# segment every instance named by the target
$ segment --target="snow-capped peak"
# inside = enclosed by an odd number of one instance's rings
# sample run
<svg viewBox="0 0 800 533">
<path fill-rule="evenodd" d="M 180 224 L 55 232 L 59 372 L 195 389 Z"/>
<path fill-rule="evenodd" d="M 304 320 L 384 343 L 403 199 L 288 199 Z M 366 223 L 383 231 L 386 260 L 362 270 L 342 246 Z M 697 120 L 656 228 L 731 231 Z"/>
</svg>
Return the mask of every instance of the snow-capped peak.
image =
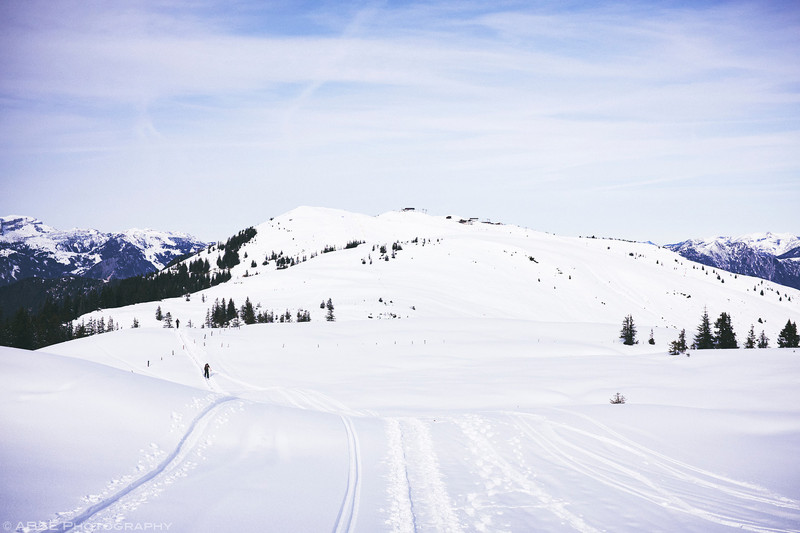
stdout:
<svg viewBox="0 0 800 533">
<path fill-rule="evenodd" d="M 21 215 L 9 215 L 0 217 L 0 241 L 5 242 L 15 242 L 35 237 L 54 232 L 55 229 L 46 225 L 40 220 L 33 217 Z"/>
<path fill-rule="evenodd" d="M 757 252 L 774 256 L 778 256 L 800 246 L 800 238 L 790 233 L 755 232 L 735 237 L 731 236 L 720 236 L 692 239 L 667 246 L 674 249 L 690 247 L 710 255 L 716 255 L 724 253 L 732 247 L 738 245 L 743 245 Z"/>
<path fill-rule="evenodd" d="M 794 287 L 800 287 L 800 263 L 796 260 L 800 255 L 800 238 L 790 233 L 777 233 L 766 232 L 746 234 L 738 237 L 719 236 L 707 239 L 693 239 L 665 246 L 687 258 L 711 266 L 737 273 L 759 277 Z"/>
<path fill-rule="evenodd" d="M 790 250 L 800 246 L 800 238 L 790 233 L 776 233 L 766 232 L 764 233 L 751 233 L 732 239 L 732 242 L 741 242 L 763 253 L 778 256 L 783 254 Z"/>
<path fill-rule="evenodd" d="M 144 229 L 133 229 L 118 233 L 101 232 L 95 229 L 82 229 L 58 230 L 46 225 L 34 217 L 13 215 L 0 217 L 0 242 L 5 250 L 0 263 L 0 285 L 28 277 L 59 277 L 66 274 L 103 279 L 127 277 L 161 269 L 174 259 L 202 248 L 206 244 L 185 233 Z"/>
</svg>

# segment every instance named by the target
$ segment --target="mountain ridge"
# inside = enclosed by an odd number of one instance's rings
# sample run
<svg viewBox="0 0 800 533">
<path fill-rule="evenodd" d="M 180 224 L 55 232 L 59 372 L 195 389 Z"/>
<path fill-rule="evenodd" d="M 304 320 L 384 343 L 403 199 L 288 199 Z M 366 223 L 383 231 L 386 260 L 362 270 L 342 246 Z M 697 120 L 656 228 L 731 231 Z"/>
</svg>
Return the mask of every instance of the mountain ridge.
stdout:
<svg viewBox="0 0 800 533">
<path fill-rule="evenodd" d="M 748 234 L 738 237 L 721 236 L 704 239 L 692 239 L 664 246 L 686 258 L 699 263 L 732 272 L 761 278 L 794 288 L 800 288 L 800 238 L 790 233 L 774 233 L 766 232 Z"/>
<path fill-rule="evenodd" d="M 104 232 L 94 229 L 84 229 L 58 230 L 33 217 L 21 215 L 0 216 L 0 287 L 30 277 L 53 279 L 65 276 L 76 276 L 104 280 L 125 278 L 160 270 L 176 258 L 196 251 L 207 245 L 187 233 L 146 229 L 132 229 L 121 232 Z"/>
</svg>

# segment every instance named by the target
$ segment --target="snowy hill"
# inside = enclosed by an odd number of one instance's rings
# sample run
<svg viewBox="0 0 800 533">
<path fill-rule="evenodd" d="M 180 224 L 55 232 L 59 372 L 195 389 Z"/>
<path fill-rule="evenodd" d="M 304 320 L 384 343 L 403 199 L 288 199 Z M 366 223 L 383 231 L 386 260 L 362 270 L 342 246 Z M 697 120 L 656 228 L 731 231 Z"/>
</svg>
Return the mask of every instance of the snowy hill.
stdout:
<svg viewBox="0 0 800 533">
<path fill-rule="evenodd" d="M 795 459 L 800 440 L 800 349 L 691 351 L 691 356 L 667 356 L 667 344 L 685 327 L 690 338 L 702 314 L 730 313 L 741 343 L 751 323 L 774 340 L 786 321 L 800 319 L 800 291 L 702 266 L 657 246 L 613 240 L 567 238 L 459 217 L 435 217 L 416 212 L 393 212 L 374 217 L 321 208 L 300 208 L 255 227 L 255 236 L 239 248 L 231 280 L 190 296 L 94 312 L 81 320 L 112 319 L 125 328 L 30 352 L 0 348 L 0 420 L 6 436 L 0 443 L 6 469 L 0 487 L 1 514 L 13 530 L 74 530 L 118 527 L 188 531 L 799 531 L 800 517 L 800 467 Z M 224 298 L 242 306 L 248 297 L 260 312 L 311 311 L 310 323 L 265 323 L 226 329 L 200 329 L 213 302 Z M 618 339 L 622 318 L 631 313 L 639 330 L 639 345 L 623 346 Z M 155 317 L 157 306 L 181 322 L 179 329 L 167 329 Z M 215 265 L 225 252 L 215 246 L 194 256 Z M 331 298 L 336 322 L 327 322 L 320 304 Z M 609 398 L 619 391 L 629 399 L 625 405 L 610 405 Z M 201 374 L 205 362 L 211 365 L 211 379 Z M 645 342 L 652 329 L 656 345 Z"/>
<path fill-rule="evenodd" d="M 790 234 L 755 233 L 737 237 L 718 237 L 707 239 L 695 239 L 668 245 L 666 247 L 693 261 L 732 272 L 758 277 L 796 288 L 800 288 L 800 237 Z"/>
<path fill-rule="evenodd" d="M 255 227 L 257 235 L 239 249 L 240 263 L 231 269 L 232 280 L 196 295 L 188 302 L 181 298 L 101 311 L 84 318 L 113 317 L 115 322 L 127 327 L 136 317 L 143 326 L 162 326 L 154 319 L 157 306 L 185 324 L 202 325 L 214 299 L 233 299 L 238 309 L 249 297 L 253 304 L 276 312 L 310 310 L 313 320 L 324 320 L 321 300 L 333 299 L 337 320 L 361 320 L 389 318 L 503 318 L 555 323 L 601 323 L 609 325 L 609 335 L 615 339 L 623 316 L 632 313 L 643 337 L 652 327 L 661 332 L 656 339 L 663 343 L 673 338 L 682 327 L 693 332 L 705 307 L 713 319 L 722 312 L 730 313 L 741 339 L 753 323 L 774 339 L 789 317 L 797 316 L 800 306 L 797 291 L 759 279 L 719 271 L 688 261 L 671 251 L 654 245 L 615 240 L 562 237 L 513 226 L 473 222 L 461 217 L 437 217 L 415 212 L 390 212 L 376 217 L 329 209 L 301 207 Z M 186 261 L 207 260 L 213 269 L 224 252 L 212 245 Z M 355 248 L 346 248 L 351 242 L 364 242 Z"/>
<path fill-rule="evenodd" d="M 69 275 L 98 279 L 125 278 L 161 269 L 172 260 L 202 248 L 205 244 L 185 233 L 133 229 L 120 233 L 105 233 L 92 229 L 78 229 L 59 231 L 34 218 L 25 216 L 0 216 L 0 286 L 30 277 L 56 278 Z"/>
</svg>

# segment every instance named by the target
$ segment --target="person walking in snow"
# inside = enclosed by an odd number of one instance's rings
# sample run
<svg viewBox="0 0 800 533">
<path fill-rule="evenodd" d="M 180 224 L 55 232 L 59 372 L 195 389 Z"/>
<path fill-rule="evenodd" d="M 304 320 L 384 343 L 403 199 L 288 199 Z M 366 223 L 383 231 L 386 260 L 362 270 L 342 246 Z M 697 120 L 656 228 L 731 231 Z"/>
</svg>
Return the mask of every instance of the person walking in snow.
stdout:
<svg viewBox="0 0 800 533">
<path fill-rule="evenodd" d="M 204 375 L 206 379 L 210 378 L 210 365 L 207 363 L 206 362 L 204 369 Z"/>
</svg>

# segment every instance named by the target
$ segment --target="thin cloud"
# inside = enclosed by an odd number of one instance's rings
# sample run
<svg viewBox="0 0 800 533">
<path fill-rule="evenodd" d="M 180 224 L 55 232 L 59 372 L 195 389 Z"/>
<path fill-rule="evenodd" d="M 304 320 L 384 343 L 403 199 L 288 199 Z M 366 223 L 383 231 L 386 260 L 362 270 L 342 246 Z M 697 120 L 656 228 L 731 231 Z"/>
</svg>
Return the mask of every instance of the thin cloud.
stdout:
<svg viewBox="0 0 800 533">
<path fill-rule="evenodd" d="M 261 189 L 264 176 L 293 175 L 313 184 L 326 182 L 332 174 L 348 179 L 355 188 L 368 181 L 402 179 L 412 188 L 437 180 L 439 189 L 451 191 L 470 207 L 486 199 L 486 192 L 461 185 L 493 181 L 499 191 L 529 191 L 541 187 L 589 187 L 600 193 L 690 184 L 706 175 L 750 175 L 735 186 L 754 188 L 770 175 L 800 170 L 798 143 L 800 29 L 797 9 L 776 12 L 760 5 L 739 3 L 677 8 L 621 5 L 571 8 L 450 3 L 398 5 L 380 3 L 340 8 L 323 5 L 303 11 L 248 2 L 231 9 L 213 4 L 145 3 L 120 8 L 112 4 L 4 3 L 0 30 L 0 148 L 6 180 L 21 182 L 45 171 L 89 182 L 100 173 L 132 179 L 141 171 L 169 175 L 176 184 L 234 174 L 243 188 Z M 375 211 L 363 197 L 364 211 Z"/>
</svg>

